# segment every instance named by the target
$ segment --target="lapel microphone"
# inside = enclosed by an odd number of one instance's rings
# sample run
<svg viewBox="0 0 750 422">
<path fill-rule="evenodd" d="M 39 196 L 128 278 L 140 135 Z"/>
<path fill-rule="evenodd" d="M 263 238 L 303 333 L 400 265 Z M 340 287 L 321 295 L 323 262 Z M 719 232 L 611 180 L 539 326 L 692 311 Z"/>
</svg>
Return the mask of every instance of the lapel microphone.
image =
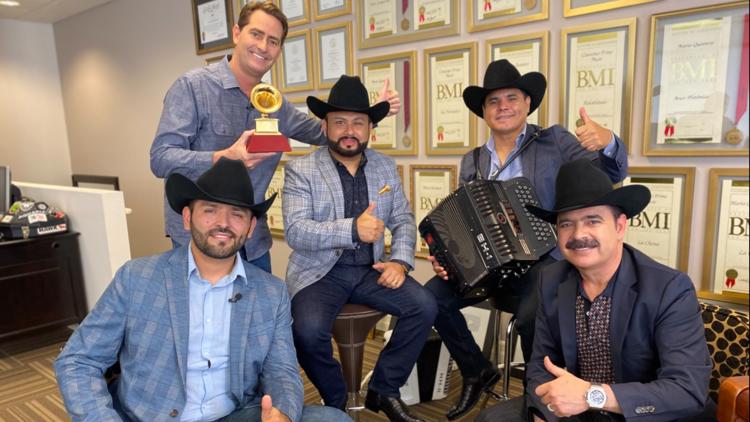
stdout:
<svg viewBox="0 0 750 422">
<path fill-rule="evenodd" d="M 228 299 L 228 302 L 231 303 L 235 303 L 239 301 L 242 297 L 243 296 L 239 293 L 236 293 L 232 298 Z"/>
</svg>

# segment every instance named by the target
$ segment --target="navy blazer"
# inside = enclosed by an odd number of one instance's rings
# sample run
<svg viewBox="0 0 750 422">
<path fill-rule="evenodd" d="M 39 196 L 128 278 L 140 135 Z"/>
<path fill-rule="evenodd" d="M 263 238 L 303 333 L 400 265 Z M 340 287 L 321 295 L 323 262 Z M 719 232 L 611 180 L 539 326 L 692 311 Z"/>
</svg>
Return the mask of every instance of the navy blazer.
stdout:
<svg viewBox="0 0 750 422">
<path fill-rule="evenodd" d="M 687 275 L 658 263 L 626 244 L 612 295 L 612 309 L 610 319 L 610 342 L 616 382 L 611 386 L 626 419 L 652 422 L 676 420 L 700 413 L 707 399 L 711 364 L 698 302 L 693 284 Z M 545 268 L 540 274 L 539 297 L 533 353 L 527 371 L 530 404 L 543 413 L 548 421 L 557 419 L 541 403 L 534 392 L 537 386 L 554 378 L 544 367 L 543 358 L 548 355 L 553 363 L 577 375 L 578 369 L 575 324 L 575 305 L 580 277 L 576 268 L 566 261 L 561 261 Z"/>
<path fill-rule="evenodd" d="M 554 208 L 555 180 L 560 167 L 564 163 L 581 158 L 588 158 L 595 161 L 598 165 L 609 177 L 613 184 L 621 181 L 626 177 L 628 165 L 627 149 L 620 138 L 616 136 L 617 149 L 614 158 L 607 157 L 602 151 L 592 152 L 583 148 L 576 137 L 560 125 L 554 125 L 545 129 L 532 124 L 527 124 L 526 132 L 523 142 L 531 142 L 521 154 L 521 160 L 523 176 L 529 179 L 537 194 L 542 207 L 548 209 Z M 460 171 L 460 182 L 465 183 L 476 178 L 476 168 L 473 157 L 473 151 L 469 151 L 461 160 Z M 489 150 L 484 146 L 480 148 L 479 163 L 479 169 L 483 178 L 488 178 L 491 160 Z"/>
</svg>

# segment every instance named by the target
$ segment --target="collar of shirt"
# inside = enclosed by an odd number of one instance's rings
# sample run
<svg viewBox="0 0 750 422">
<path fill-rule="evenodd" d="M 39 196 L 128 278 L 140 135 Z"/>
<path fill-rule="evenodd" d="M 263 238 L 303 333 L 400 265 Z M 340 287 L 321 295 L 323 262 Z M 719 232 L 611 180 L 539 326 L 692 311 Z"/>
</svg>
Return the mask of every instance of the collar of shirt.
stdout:
<svg viewBox="0 0 750 422">
<path fill-rule="evenodd" d="M 234 266 L 231 272 L 219 280 L 214 286 L 217 287 L 227 285 L 233 282 L 239 277 L 247 285 L 247 279 L 243 263 L 238 251 L 235 255 L 235 261 Z M 190 244 L 188 247 L 188 280 L 192 279 L 195 276 L 199 280 L 203 280 L 197 268 L 192 250 L 192 239 Z"/>
<path fill-rule="evenodd" d="M 492 135 L 490 136 L 485 145 L 485 146 L 490 153 L 491 163 L 489 175 L 488 179 L 497 180 L 506 180 L 514 177 L 518 177 L 522 176 L 520 161 L 516 158 L 503 170 L 502 174 L 498 174 L 501 167 L 496 151 L 494 141 Z M 515 140 L 514 147 L 511 151 L 508 157 L 512 157 L 516 153 L 525 137 L 528 125 L 524 124 L 524 127 Z"/>
<path fill-rule="evenodd" d="M 238 82 L 232 71 L 230 66 L 231 54 L 228 54 L 224 59 L 217 63 L 217 73 L 222 83 L 223 88 L 226 89 L 239 88 Z"/>
</svg>

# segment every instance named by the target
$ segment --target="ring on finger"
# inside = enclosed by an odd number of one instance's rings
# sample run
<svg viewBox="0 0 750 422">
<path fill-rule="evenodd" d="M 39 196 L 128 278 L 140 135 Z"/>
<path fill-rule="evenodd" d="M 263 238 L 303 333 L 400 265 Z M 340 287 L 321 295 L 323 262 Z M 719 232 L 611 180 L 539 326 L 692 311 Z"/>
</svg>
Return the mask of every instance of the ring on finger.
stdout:
<svg viewBox="0 0 750 422">
<path fill-rule="evenodd" d="M 555 410 L 554 409 L 551 404 L 547 404 L 547 408 L 549 411 L 554 413 Z"/>
</svg>

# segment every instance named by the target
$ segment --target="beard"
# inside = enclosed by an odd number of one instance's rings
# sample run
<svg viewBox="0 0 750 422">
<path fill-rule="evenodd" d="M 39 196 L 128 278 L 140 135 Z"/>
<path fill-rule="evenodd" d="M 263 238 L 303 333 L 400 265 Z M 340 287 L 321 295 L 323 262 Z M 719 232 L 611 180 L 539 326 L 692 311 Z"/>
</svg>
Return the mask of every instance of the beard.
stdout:
<svg viewBox="0 0 750 422">
<path fill-rule="evenodd" d="M 328 143 L 328 147 L 335 152 L 340 155 L 344 157 L 354 157 L 358 155 L 362 154 L 367 147 L 369 142 L 369 136 L 368 141 L 362 142 L 357 138 L 348 136 L 344 136 L 335 141 L 334 141 L 329 138 Z M 357 141 L 357 147 L 353 149 L 347 149 L 341 146 L 341 142 L 349 139 Z"/>
<path fill-rule="evenodd" d="M 198 250 L 208 257 L 215 259 L 226 259 L 235 255 L 244 245 L 247 235 L 238 235 L 230 230 L 225 228 L 218 228 L 212 229 L 207 232 L 201 232 L 191 223 L 191 233 L 192 239 Z M 209 237 L 218 233 L 223 233 L 229 236 L 228 240 L 220 242 L 216 245 L 209 244 Z"/>
</svg>

